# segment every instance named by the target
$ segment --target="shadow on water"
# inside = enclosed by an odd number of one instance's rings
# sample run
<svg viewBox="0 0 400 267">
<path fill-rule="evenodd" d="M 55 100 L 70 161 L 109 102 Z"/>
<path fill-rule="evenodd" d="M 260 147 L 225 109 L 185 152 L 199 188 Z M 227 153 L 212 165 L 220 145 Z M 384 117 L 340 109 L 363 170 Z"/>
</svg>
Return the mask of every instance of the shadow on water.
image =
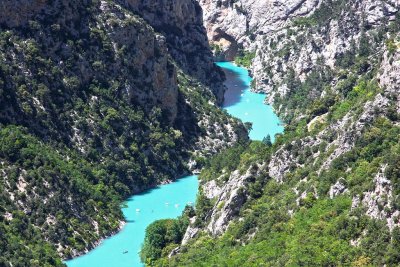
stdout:
<svg viewBox="0 0 400 267">
<path fill-rule="evenodd" d="M 257 140 L 261 141 L 265 136 L 270 135 L 273 142 L 275 134 L 283 132 L 283 128 L 280 124 L 280 121 L 271 106 L 265 104 L 265 94 L 258 94 L 251 91 L 251 85 L 252 79 L 247 69 L 236 65 L 231 62 L 216 62 L 216 65 L 222 68 L 227 78 L 225 85 L 228 89 L 225 93 L 225 98 L 224 109 L 233 116 L 240 119 L 244 122 L 248 122 L 252 123 L 252 129 L 249 134 L 249 137 L 253 140 Z"/>
<path fill-rule="evenodd" d="M 227 88 L 227 91 L 225 92 L 224 99 L 224 103 L 223 107 L 226 108 L 234 105 L 240 102 L 241 98 L 241 96 L 247 88 L 247 86 L 245 82 L 241 79 L 239 74 L 233 71 L 223 68 L 223 72 L 224 71 L 226 76 L 226 80 L 224 84 Z"/>
<path fill-rule="evenodd" d="M 128 201 L 132 200 L 135 196 L 140 196 L 149 194 L 160 189 L 160 186 L 158 185 L 155 186 L 150 188 L 142 191 L 132 196 L 127 199 Z"/>
</svg>

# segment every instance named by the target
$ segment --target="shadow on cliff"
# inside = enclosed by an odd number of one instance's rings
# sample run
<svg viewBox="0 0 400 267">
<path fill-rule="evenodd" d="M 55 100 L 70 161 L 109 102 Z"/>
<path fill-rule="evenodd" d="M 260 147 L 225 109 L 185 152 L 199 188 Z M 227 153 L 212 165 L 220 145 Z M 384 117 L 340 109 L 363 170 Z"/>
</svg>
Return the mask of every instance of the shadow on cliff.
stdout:
<svg viewBox="0 0 400 267">
<path fill-rule="evenodd" d="M 187 74 L 196 79 L 204 85 L 210 87 L 216 98 L 219 105 L 222 105 L 223 101 L 225 88 L 223 84 L 225 77 L 223 71 L 214 64 L 214 58 L 208 42 L 206 30 L 203 24 L 203 12 L 199 3 L 194 0 L 170 0 L 148 1 L 118 0 L 117 2 L 143 18 L 158 32 L 165 36 L 169 52 L 171 56 L 180 68 Z"/>
<path fill-rule="evenodd" d="M 202 130 L 198 125 L 198 119 L 192 107 L 187 103 L 183 94 L 179 91 L 178 98 L 178 114 L 175 121 L 175 127 L 180 130 L 183 134 L 184 142 L 187 144 L 194 144 L 199 138 L 202 134 Z"/>
</svg>

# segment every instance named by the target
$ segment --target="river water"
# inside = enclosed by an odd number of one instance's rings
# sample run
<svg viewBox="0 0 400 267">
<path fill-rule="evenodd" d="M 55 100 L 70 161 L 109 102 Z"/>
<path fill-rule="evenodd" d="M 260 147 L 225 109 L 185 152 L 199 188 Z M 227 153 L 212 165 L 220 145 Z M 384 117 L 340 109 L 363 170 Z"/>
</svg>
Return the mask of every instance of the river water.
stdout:
<svg viewBox="0 0 400 267">
<path fill-rule="evenodd" d="M 186 204 L 190 203 L 194 203 L 198 189 L 198 181 L 197 176 L 193 175 L 182 178 L 173 183 L 161 186 L 138 195 L 134 195 L 126 201 L 127 207 L 122 209 L 124 215 L 127 223 L 121 231 L 115 235 L 105 240 L 97 247 L 87 254 L 66 262 L 68 267 L 131 267 L 144 266 L 140 261 L 139 252 L 144 239 L 146 227 L 156 220 L 170 218 L 176 218 L 181 214 Z M 250 91 L 251 78 L 246 69 L 237 66 L 229 62 L 217 62 L 216 64 L 222 68 L 226 74 L 227 80 L 224 84 L 229 88 L 225 94 L 225 100 L 224 107 L 229 113 L 245 122 L 253 122 L 253 128 L 250 134 L 250 138 L 254 140 L 262 140 L 268 133 L 274 141 L 274 134 L 283 132 L 283 127 L 279 126 L 280 121 L 270 106 L 264 104 L 265 95 L 261 94 L 257 94 Z"/>
<path fill-rule="evenodd" d="M 127 207 L 122 209 L 127 222 L 123 229 L 115 235 L 103 241 L 100 245 L 87 254 L 66 262 L 69 267 L 129 267 L 144 266 L 140 261 L 139 252 L 145 236 L 145 230 L 148 225 L 157 220 L 168 218 L 175 218 L 180 216 L 185 206 L 189 202 L 194 203 L 198 188 L 198 183 L 197 176 L 188 176 L 170 184 L 160 186 L 156 188 L 137 195 L 133 196 L 126 201 Z"/>
<path fill-rule="evenodd" d="M 252 92 L 250 89 L 252 78 L 250 77 L 247 69 L 237 66 L 230 62 L 217 62 L 216 64 L 224 70 L 227 78 L 225 84 L 228 89 L 225 95 L 224 107 L 228 112 L 230 114 L 240 119 L 244 122 L 252 122 L 252 129 L 249 135 L 252 140 L 261 140 L 269 134 L 273 142 L 275 134 L 280 133 L 284 130 L 278 117 L 274 112 L 270 105 L 265 105 L 264 102 L 266 95 Z"/>
</svg>

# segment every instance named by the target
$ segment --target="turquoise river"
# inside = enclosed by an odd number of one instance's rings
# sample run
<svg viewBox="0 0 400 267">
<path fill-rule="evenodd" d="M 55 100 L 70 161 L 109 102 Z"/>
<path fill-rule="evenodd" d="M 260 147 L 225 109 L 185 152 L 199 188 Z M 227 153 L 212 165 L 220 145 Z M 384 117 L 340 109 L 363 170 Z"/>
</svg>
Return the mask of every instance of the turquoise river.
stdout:
<svg viewBox="0 0 400 267">
<path fill-rule="evenodd" d="M 145 230 L 147 226 L 156 220 L 168 218 L 175 218 L 179 216 L 183 210 L 186 204 L 194 203 L 198 188 L 198 183 L 197 176 L 193 175 L 182 178 L 171 184 L 163 185 L 140 194 L 133 196 L 126 201 L 126 207 L 122 208 L 123 213 L 127 222 L 121 231 L 115 235 L 102 241 L 100 245 L 88 253 L 84 255 L 68 261 L 66 263 L 68 267 L 132 267 L 143 266 L 139 257 L 139 253 L 145 234 Z M 225 99 L 224 108 L 232 115 L 239 118 L 245 122 L 252 122 L 253 126 L 249 137 L 254 140 L 262 140 L 268 133 L 273 140 L 275 134 L 283 131 L 283 127 L 280 126 L 280 122 L 270 106 L 264 104 L 265 95 L 261 94 L 257 94 L 250 91 L 251 78 L 246 69 L 237 66 L 229 62 L 220 62 L 215 63 L 222 68 L 226 75 L 227 79 L 225 83 L 228 89 L 225 95 Z"/>
<path fill-rule="evenodd" d="M 252 129 L 250 133 L 250 138 L 253 140 L 261 140 L 269 134 L 273 142 L 275 134 L 284 132 L 279 119 L 273 110 L 271 106 L 263 104 L 267 95 L 252 92 L 250 89 L 252 78 L 250 77 L 247 69 L 237 66 L 230 62 L 217 62 L 216 64 L 224 70 L 227 78 L 225 84 L 228 89 L 225 95 L 224 107 L 228 112 L 230 114 L 240 119 L 244 122 L 252 122 Z"/>
</svg>

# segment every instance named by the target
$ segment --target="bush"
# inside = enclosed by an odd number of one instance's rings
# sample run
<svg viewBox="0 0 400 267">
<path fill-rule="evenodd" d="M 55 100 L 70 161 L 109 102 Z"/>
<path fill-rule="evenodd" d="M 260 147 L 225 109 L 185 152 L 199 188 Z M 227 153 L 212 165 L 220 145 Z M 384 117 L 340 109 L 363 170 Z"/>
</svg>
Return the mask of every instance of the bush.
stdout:
<svg viewBox="0 0 400 267">
<path fill-rule="evenodd" d="M 239 51 L 237 56 L 235 57 L 234 61 L 237 65 L 242 66 L 246 68 L 250 68 L 253 60 L 255 56 L 255 52 L 251 52 L 240 50 L 242 51 Z"/>
<path fill-rule="evenodd" d="M 167 248 L 171 248 L 180 244 L 189 222 L 186 216 L 183 216 L 177 219 L 168 219 L 155 221 L 146 228 L 146 234 L 143 246 L 140 254 L 142 262 L 151 265 L 152 262 L 160 258 L 161 256 L 166 256 L 169 251 L 165 251 L 165 254 L 163 255 L 163 250 Z"/>
</svg>

